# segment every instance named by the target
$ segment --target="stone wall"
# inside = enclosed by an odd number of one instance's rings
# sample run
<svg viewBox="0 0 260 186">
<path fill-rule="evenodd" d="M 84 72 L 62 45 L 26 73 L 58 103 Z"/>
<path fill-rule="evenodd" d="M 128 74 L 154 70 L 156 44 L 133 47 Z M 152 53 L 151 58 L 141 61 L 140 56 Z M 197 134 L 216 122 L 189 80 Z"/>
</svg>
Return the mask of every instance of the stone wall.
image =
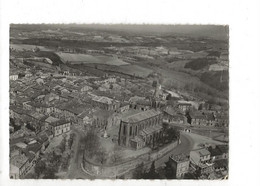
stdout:
<svg viewBox="0 0 260 186">
<path fill-rule="evenodd" d="M 137 165 L 142 163 L 146 164 L 150 162 L 154 161 L 162 157 L 166 154 L 172 150 L 178 145 L 178 141 L 172 143 L 157 151 L 148 154 L 144 154 L 137 157 L 131 160 L 110 166 L 108 165 L 99 165 L 92 162 L 88 161 L 88 159 L 84 158 L 83 163 L 83 167 L 85 171 L 100 178 L 114 178 L 117 176 L 123 175 L 124 174 L 131 170 L 136 169 Z"/>
</svg>

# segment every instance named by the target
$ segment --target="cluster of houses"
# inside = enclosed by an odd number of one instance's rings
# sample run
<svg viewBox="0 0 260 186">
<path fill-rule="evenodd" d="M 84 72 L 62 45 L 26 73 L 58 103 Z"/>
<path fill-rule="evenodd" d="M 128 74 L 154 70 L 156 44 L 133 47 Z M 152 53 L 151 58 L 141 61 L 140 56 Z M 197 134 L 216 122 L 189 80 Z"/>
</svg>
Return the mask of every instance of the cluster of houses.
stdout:
<svg viewBox="0 0 260 186">
<path fill-rule="evenodd" d="M 26 128 L 22 127 L 22 133 L 20 133 L 19 137 L 10 140 L 10 178 L 24 178 L 25 175 L 29 172 L 31 168 L 35 166 L 40 155 L 40 153 L 43 153 L 49 144 L 51 139 L 48 133 L 46 132 L 41 133 L 36 136 L 36 135 L 30 132 L 26 134 L 26 130 L 28 132 Z"/>
<path fill-rule="evenodd" d="M 190 151 L 190 153 L 189 154 L 185 154 L 173 155 L 169 157 L 169 161 L 165 163 L 168 164 L 172 167 L 174 177 L 178 179 L 183 178 L 184 178 L 187 173 L 193 174 L 194 178 L 209 179 L 225 179 L 228 174 L 228 145 L 215 145 L 207 147 L 198 149 Z"/>
<path fill-rule="evenodd" d="M 41 70 L 32 72 L 24 67 L 20 69 L 12 66 L 13 71 L 10 76 L 10 121 L 10 142 L 12 146 L 11 151 L 11 177 L 16 178 L 21 178 L 34 166 L 40 152 L 44 150 L 52 138 L 59 136 L 70 131 L 72 125 L 80 125 L 84 127 L 95 127 L 103 130 L 113 126 L 126 125 L 131 129 L 130 125 L 135 124 L 137 133 L 124 133 L 123 128 L 119 129 L 118 143 L 127 146 L 134 146 L 138 149 L 143 147 L 147 144 L 160 137 L 162 120 L 169 122 L 188 123 L 191 125 L 220 126 L 228 126 L 228 121 L 227 117 L 218 111 L 204 109 L 199 111 L 198 106 L 185 102 L 178 102 L 168 105 L 166 98 L 168 94 L 158 83 L 153 93 L 153 90 L 147 91 L 148 95 L 143 95 L 146 97 L 131 96 L 131 87 L 137 87 L 138 83 L 120 77 L 110 76 L 104 78 L 100 78 L 84 76 L 74 76 L 66 69 L 63 74 L 46 72 Z M 130 110 L 136 110 L 140 114 L 130 117 L 138 119 L 138 125 L 136 122 L 125 120 L 124 115 Z M 160 110 L 160 120 L 153 120 L 151 113 L 157 113 L 157 109 Z M 139 136 L 146 136 L 144 142 L 139 140 Z M 22 70 L 26 74 L 20 77 L 15 74 L 20 74 Z M 43 63 L 49 63 L 48 60 Z M 139 84 L 139 87 L 145 87 Z M 154 95 L 149 97 L 152 93 Z"/>
<path fill-rule="evenodd" d="M 164 121 L 171 123 L 187 124 L 191 126 L 200 126 L 219 127 L 228 127 L 229 119 L 227 110 L 207 109 L 200 109 L 192 103 L 182 103 L 176 102 L 175 104 L 166 106 L 164 109 Z"/>
<path fill-rule="evenodd" d="M 126 112 L 129 108 L 130 104 L 126 102 L 118 101 L 118 99 L 104 96 L 96 95 L 93 87 L 96 83 L 115 83 L 115 77 L 109 77 L 105 79 L 94 78 L 94 80 L 74 77 L 68 75 L 54 74 L 54 75 L 47 72 L 37 72 L 30 76 L 26 76 L 10 78 L 10 105 L 9 109 L 10 115 L 10 143 L 12 147 L 10 150 L 10 174 L 11 178 L 23 178 L 35 164 L 38 158 L 40 153 L 43 153 L 45 149 L 51 141 L 54 138 L 70 131 L 72 125 L 92 126 L 103 129 L 120 123 L 120 113 Z M 40 136 L 44 136 L 44 140 L 40 138 Z M 21 73 L 18 69 L 17 74 Z"/>
</svg>

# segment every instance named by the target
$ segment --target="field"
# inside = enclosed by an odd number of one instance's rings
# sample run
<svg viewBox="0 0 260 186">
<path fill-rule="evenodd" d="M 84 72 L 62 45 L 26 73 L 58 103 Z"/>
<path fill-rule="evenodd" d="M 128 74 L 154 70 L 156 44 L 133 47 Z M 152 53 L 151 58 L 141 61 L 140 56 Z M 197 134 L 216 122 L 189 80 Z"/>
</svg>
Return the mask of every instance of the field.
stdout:
<svg viewBox="0 0 260 186">
<path fill-rule="evenodd" d="M 137 65 L 128 65 L 126 66 L 122 66 L 119 68 L 119 72 L 123 72 L 121 73 L 132 75 L 138 77 L 147 77 L 150 73 L 154 72 L 153 71 L 147 68 L 142 67 Z"/>
<path fill-rule="evenodd" d="M 95 56 L 84 54 L 77 54 L 67 53 L 57 52 L 56 54 L 59 56 L 64 63 L 77 64 L 99 64 L 112 65 L 116 66 L 127 65 L 128 63 L 115 57 L 105 56 Z"/>
<path fill-rule="evenodd" d="M 190 61 L 191 60 L 176 60 L 178 61 L 174 61 L 172 62 L 167 64 L 168 67 L 174 69 L 183 69 L 186 63 Z"/>
<path fill-rule="evenodd" d="M 115 66 L 107 66 L 101 65 L 103 66 L 98 66 L 99 69 L 104 70 L 105 70 L 122 74 L 130 75 L 131 76 L 144 78 L 148 76 L 149 74 L 153 72 L 151 69 L 139 66 L 140 65 L 134 65 L 130 64 L 128 65 L 124 65 L 115 67 Z"/>
<path fill-rule="evenodd" d="M 202 70 L 204 68 L 208 67 L 213 64 L 217 63 L 217 61 L 216 60 L 212 60 L 205 58 L 198 58 L 193 60 L 192 60 L 189 62 L 185 64 L 184 68 L 189 68 L 196 71 L 198 70 Z"/>
<path fill-rule="evenodd" d="M 34 45 L 20 44 L 10 44 L 10 47 L 16 50 L 22 51 L 25 50 L 32 50 L 36 48 L 37 47 Z M 51 50 L 46 48 L 42 46 L 37 46 L 41 51 L 51 51 Z"/>
</svg>

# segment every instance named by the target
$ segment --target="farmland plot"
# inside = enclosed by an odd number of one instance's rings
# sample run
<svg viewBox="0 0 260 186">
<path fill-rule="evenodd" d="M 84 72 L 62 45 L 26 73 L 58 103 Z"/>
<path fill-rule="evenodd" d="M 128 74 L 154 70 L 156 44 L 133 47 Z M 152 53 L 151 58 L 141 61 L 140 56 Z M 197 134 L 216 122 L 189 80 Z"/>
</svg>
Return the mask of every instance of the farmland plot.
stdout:
<svg viewBox="0 0 260 186">
<path fill-rule="evenodd" d="M 42 51 L 51 51 L 51 49 L 46 48 L 42 46 L 38 46 L 25 44 L 10 44 L 10 47 L 16 50 L 22 51 L 25 50 L 32 50 L 36 48 L 36 47 L 40 49 Z"/>
<path fill-rule="evenodd" d="M 79 54 L 65 53 L 59 52 L 57 53 L 56 53 L 61 59 L 64 63 L 77 64 L 101 64 L 112 65 L 116 66 L 127 65 L 128 63 L 123 61 L 123 60 L 116 58 L 118 57 L 104 56 L 95 56 L 84 54 Z"/>
</svg>

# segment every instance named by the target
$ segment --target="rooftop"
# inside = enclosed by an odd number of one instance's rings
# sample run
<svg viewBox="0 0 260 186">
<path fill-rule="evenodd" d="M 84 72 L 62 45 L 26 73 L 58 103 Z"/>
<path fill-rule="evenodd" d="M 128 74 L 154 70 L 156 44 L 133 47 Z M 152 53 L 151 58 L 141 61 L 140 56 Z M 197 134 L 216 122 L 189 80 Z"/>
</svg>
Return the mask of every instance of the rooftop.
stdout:
<svg viewBox="0 0 260 186">
<path fill-rule="evenodd" d="M 113 111 L 109 111 L 101 109 L 96 109 L 98 110 L 94 111 L 95 112 L 91 115 L 101 118 L 105 118 L 105 119 L 110 117 L 110 115 L 111 117 L 114 112 Z"/>
<path fill-rule="evenodd" d="M 107 104 L 112 104 L 114 100 L 110 98 L 102 96 L 101 97 L 97 96 L 98 97 L 94 97 L 93 100 L 94 101 L 95 101 Z"/>
<path fill-rule="evenodd" d="M 194 152 L 196 152 L 201 156 L 205 156 L 210 155 L 210 153 L 207 149 L 203 148 L 201 149 L 194 150 Z"/>
<path fill-rule="evenodd" d="M 40 150 L 42 147 L 42 145 L 38 142 L 31 144 L 27 146 L 28 153 L 29 152 L 37 153 L 39 150 L 40 152 Z"/>
<path fill-rule="evenodd" d="M 173 116 L 180 116 L 180 113 L 178 112 L 181 112 L 177 110 L 170 106 L 169 106 L 165 108 L 164 112 L 165 112 L 170 115 Z"/>
<path fill-rule="evenodd" d="M 170 158 L 175 161 L 178 162 L 189 161 L 189 156 L 185 154 L 181 154 L 177 155 L 174 156 L 172 155 L 171 154 Z"/>
<path fill-rule="evenodd" d="M 19 154 L 21 155 L 16 155 L 11 158 L 11 164 L 19 168 L 21 168 L 26 162 L 27 160 L 28 162 L 28 158 L 23 154 Z"/>
<path fill-rule="evenodd" d="M 132 139 L 130 140 L 138 143 L 139 142 L 143 142 L 143 139 L 137 136 L 136 136 Z"/>
<path fill-rule="evenodd" d="M 58 121 L 60 119 L 50 116 L 46 119 L 45 120 L 46 122 L 51 123 Z"/>
<path fill-rule="evenodd" d="M 206 119 L 206 116 L 204 115 L 200 112 L 189 112 L 190 117 L 196 119 L 194 118 L 199 119 Z"/>
<path fill-rule="evenodd" d="M 123 122 L 128 122 L 133 123 L 145 120 L 147 119 L 161 114 L 161 111 L 156 110 L 152 109 L 153 110 L 149 110 L 137 113 L 133 115 L 128 116 L 122 119 Z"/>
<path fill-rule="evenodd" d="M 89 113 L 89 111 L 84 111 L 84 112 L 78 115 L 78 117 L 83 119 L 83 118 L 87 117 L 85 116 L 91 117 Z"/>
<path fill-rule="evenodd" d="M 49 125 L 51 125 L 55 127 L 58 126 L 70 123 L 69 121 L 64 120 L 60 120 L 55 122 L 54 122 Z"/>
<path fill-rule="evenodd" d="M 45 117 L 45 115 L 37 112 L 36 111 L 32 111 L 28 113 L 27 114 L 27 115 L 32 117 L 38 120 L 39 120 L 44 117 Z"/>
<path fill-rule="evenodd" d="M 141 132 L 141 134 L 146 135 L 153 134 L 153 133 L 162 129 L 162 126 L 156 125 L 155 126 L 146 128 L 147 129 L 143 129 Z"/>
</svg>

